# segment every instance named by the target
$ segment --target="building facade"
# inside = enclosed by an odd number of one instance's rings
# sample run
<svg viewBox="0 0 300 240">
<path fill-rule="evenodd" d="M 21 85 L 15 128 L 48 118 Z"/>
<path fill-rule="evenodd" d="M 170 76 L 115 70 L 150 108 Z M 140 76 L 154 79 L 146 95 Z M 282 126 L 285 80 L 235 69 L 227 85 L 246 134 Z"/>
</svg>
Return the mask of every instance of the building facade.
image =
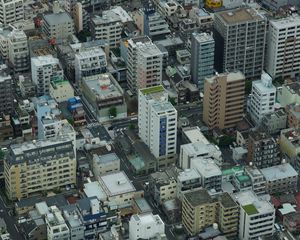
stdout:
<svg viewBox="0 0 300 240">
<path fill-rule="evenodd" d="M 23 0 L 1 0 L 0 3 L 0 23 L 4 25 L 8 25 L 15 22 L 20 21 L 24 19 L 24 9 Z"/>
<path fill-rule="evenodd" d="M 7 66 L 6 65 L 2 65 L 1 67 L 0 65 L 0 115 L 1 117 L 4 113 L 7 114 L 12 113 L 13 109 L 13 94 L 12 79 L 10 75 L 6 73 Z"/>
</svg>

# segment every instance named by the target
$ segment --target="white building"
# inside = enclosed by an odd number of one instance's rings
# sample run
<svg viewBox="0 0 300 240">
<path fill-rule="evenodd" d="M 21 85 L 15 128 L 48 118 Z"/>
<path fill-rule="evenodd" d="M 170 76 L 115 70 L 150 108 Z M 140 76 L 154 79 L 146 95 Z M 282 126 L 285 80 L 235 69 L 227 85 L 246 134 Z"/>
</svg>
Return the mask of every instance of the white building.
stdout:
<svg viewBox="0 0 300 240">
<path fill-rule="evenodd" d="M 284 18 L 270 20 L 269 25 L 269 29 L 267 43 L 267 51 L 265 69 L 270 74 L 272 78 L 281 77 L 288 77 L 286 76 L 294 77 L 299 74 L 300 68 L 300 43 L 299 39 L 300 29 L 300 17 L 297 13 Z"/>
<path fill-rule="evenodd" d="M 55 206 L 51 206 L 50 209 L 50 213 L 46 214 L 45 218 L 47 229 L 47 239 L 49 240 L 62 239 L 70 239 L 70 232 L 68 227 L 64 219 L 60 210 Z"/>
<path fill-rule="evenodd" d="M 93 172 L 96 177 L 98 177 L 104 174 L 111 172 L 116 172 L 120 171 L 120 160 L 118 156 L 114 153 L 110 153 L 108 154 L 102 155 L 98 155 L 94 154 L 93 157 Z"/>
<path fill-rule="evenodd" d="M 69 99 L 74 97 L 74 90 L 72 86 L 69 81 L 62 79 L 61 79 L 58 77 L 55 78 L 57 79 L 52 79 L 50 83 L 49 91 L 49 95 L 59 103 L 67 101 Z"/>
<path fill-rule="evenodd" d="M 139 134 L 141 138 L 148 146 L 153 155 L 160 160 L 159 167 L 167 166 L 172 164 L 176 155 L 177 131 L 177 111 L 170 102 L 168 102 L 167 94 L 161 85 L 153 87 L 139 90 Z"/>
<path fill-rule="evenodd" d="M 276 95 L 276 89 L 274 85 L 272 83 L 272 79 L 267 73 L 263 73 L 261 76 L 261 80 L 256 81 L 252 82 L 252 90 L 250 98 L 248 104 L 247 103 L 248 111 L 253 121 L 258 125 L 261 121 L 264 115 L 271 112 L 274 112 Z"/>
<path fill-rule="evenodd" d="M 75 54 L 75 61 L 74 65 L 75 69 L 75 80 L 76 82 L 80 82 L 82 78 L 83 77 L 87 77 L 89 76 L 98 74 L 103 73 L 106 71 L 107 63 L 105 52 L 99 47 L 93 47 L 85 49 L 83 48 L 77 47 L 74 45 L 82 45 L 80 44 L 74 44 L 72 46 L 76 53 Z"/>
<path fill-rule="evenodd" d="M 14 29 L 8 36 L 8 58 L 9 62 L 12 66 L 14 69 L 14 71 L 18 72 L 27 71 L 29 68 L 29 53 L 28 42 L 27 37 L 24 31 Z"/>
<path fill-rule="evenodd" d="M 50 81 L 53 79 L 63 79 L 63 71 L 61 67 L 58 59 L 53 57 L 52 55 L 46 55 L 44 56 L 40 56 L 31 58 L 31 65 L 32 79 L 33 83 L 35 83 L 37 87 L 37 95 L 40 96 L 45 95 L 49 95 L 50 91 Z"/>
<path fill-rule="evenodd" d="M 129 222 L 129 240 L 148 239 L 152 239 L 156 237 L 161 237 L 165 236 L 165 225 L 159 215 L 154 215 L 151 213 L 146 213 L 148 214 L 138 215 L 136 214 L 132 216 Z"/>
<path fill-rule="evenodd" d="M 128 40 L 128 50 L 127 63 L 128 67 L 127 80 L 129 88 L 133 94 L 137 94 L 139 89 L 160 85 L 162 81 L 162 62 L 163 54 L 156 45 L 152 43 L 149 37 L 142 36 L 134 38 Z"/>
<path fill-rule="evenodd" d="M 264 236 L 271 236 L 273 233 L 274 224 L 275 220 L 275 210 L 272 204 L 266 200 L 262 200 L 257 197 L 252 191 L 244 191 L 236 194 L 235 197 L 240 206 L 240 210 L 239 233 L 239 239 L 242 240 L 257 239 Z"/>
<path fill-rule="evenodd" d="M 23 0 L 1 0 L 0 3 L 0 23 L 6 25 L 20 21 L 24 19 L 24 7 Z"/>
<path fill-rule="evenodd" d="M 184 171 L 179 173 L 177 177 L 177 183 L 176 194 L 178 199 L 182 201 L 182 199 L 184 192 L 200 187 L 201 187 L 201 177 L 197 170 L 195 169 L 185 169 Z"/>
<path fill-rule="evenodd" d="M 202 187 L 208 190 L 214 190 L 218 192 L 221 190 L 222 178 L 222 174 L 221 169 L 217 166 L 213 160 L 214 159 L 208 158 L 199 157 L 191 159 L 191 168 L 197 170 L 201 177 L 201 183 Z"/>
</svg>

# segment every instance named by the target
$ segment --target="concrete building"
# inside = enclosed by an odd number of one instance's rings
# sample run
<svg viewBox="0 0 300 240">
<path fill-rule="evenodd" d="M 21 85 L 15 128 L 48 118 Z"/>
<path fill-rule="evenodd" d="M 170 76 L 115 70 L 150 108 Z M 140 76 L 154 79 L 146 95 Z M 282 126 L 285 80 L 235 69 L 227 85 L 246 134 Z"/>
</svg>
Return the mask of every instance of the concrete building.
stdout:
<svg viewBox="0 0 300 240">
<path fill-rule="evenodd" d="M 67 41 L 70 36 L 74 34 L 75 30 L 74 27 L 74 23 L 72 19 L 68 13 L 66 12 L 61 12 L 57 13 L 47 14 L 43 16 L 43 21 L 42 30 L 49 40 L 53 40 L 56 42 L 63 42 Z"/>
<path fill-rule="evenodd" d="M 261 128 L 265 130 L 267 132 L 265 133 L 274 134 L 280 132 L 280 130 L 285 129 L 287 125 L 287 115 L 284 109 L 277 109 L 279 110 L 275 110 L 273 113 L 269 113 L 263 116 L 261 123 Z"/>
<path fill-rule="evenodd" d="M 56 100 L 57 103 L 65 102 L 69 99 L 74 97 L 74 90 L 72 86 L 69 81 L 66 80 L 59 77 L 53 77 L 50 82 L 49 90 L 49 94 L 52 98 Z"/>
<path fill-rule="evenodd" d="M 296 0 L 262 0 L 262 4 L 271 10 L 277 10 L 281 7 L 283 7 L 289 5 L 295 5 L 299 2 Z"/>
<path fill-rule="evenodd" d="M 47 227 L 47 239 L 49 240 L 62 239 L 70 239 L 70 232 L 68 227 L 66 223 L 60 210 L 55 206 L 51 206 L 50 209 L 49 213 L 45 215 L 45 220 Z"/>
<path fill-rule="evenodd" d="M 95 40 L 105 40 L 108 42 L 109 46 L 113 48 L 117 47 L 120 43 L 121 39 L 122 28 L 122 24 L 120 16 L 113 11 L 111 10 L 106 10 L 108 11 L 103 11 L 102 16 L 96 16 L 91 19 L 91 28 L 92 38 Z"/>
<path fill-rule="evenodd" d="M 218 201 L 219 199 L 219 220 L 218 218 L 219 227 L 222 232 L 227 238 L 232 239 L 236 239 L 238 234 L 239 218 L 239 206 L 235 201 L 230 194 L 225 192 L 220 195 Z"/>
<path fill-rule="evenodd" d="M 29 55 L 28 42 L 26 34 L 22 30 L 18 30 L 14 29 L 8 36 L 8 57 L 9 63 L 16 73 L 17 72 L 23 72 L 28 70 L 29 68 Z"/>
<path fill-rule="evenodd" d="M 7 195 L 10 200 L 15 200 L 28 197 L 33 194 L 41 193 L 45 191 L 52 190 L 72 184 L 76 184 L 76 157 L 73 142 L 69 137 L 57 137 L 59 138 L 48 140 L 42 140 L 30 142 L 25 142 L 20 145 L 11 145 L 9 151 L 8 157 L 4 161 L 5 183 L 5 190 Z"/>
<path fill-rule="evenodd" d="M 179 173 L 177 177 L 177 188 L 176 186 L 177 198 L 181 201 L 182 201 L 183 195 L 187 191 L 201 187 L 201 177 L 197 170 L 195 169 L 185 169 L 184 171 Z"/>
<path fill-rule="evenodd" d="M 31 58 L 31 66 L 32 80 L 35 84 L 37 88 L 37 92 L 36 90 L 38 96 L 48 95 L 50 94 L 50 90 L 51 80 L 60 79 L 64 79 L 63 70 L 59 62 L 59 60 L 51 55 L 46 55 L 44 56 L 35 57 Z"/>
<path fill-rule="evenodd" d="M 4 25 L 8 25 L 24 19 L 24 7 L 23 0 L 11 0 L 5 1 L 7 0 L 1 0 L 0 3 L 0 23 Z"/>
<path fill-rule="evenodd" d="M 244 74 L 246 78 L 257 79 L 261 74 L 264 64 L 264 58 L 266 39 L 267 21 L 257 10 L 247 7 L 224 11 L 217 12 L 214 17 L 214 37 L 216 44 L 216 48 L 220 50 L 215 53 L 215 67 L 218 72 L 222 72 L 226 71 L 230 72 L 239 70 Z"/>
<path fill-rule="evenodd" d="M 268 35 L 267 42 L 266 60 L 265 69 L 270 75 L 273 79 L 280 77 L 284 78 L 287 77 L 294 77 L 299 76 L 300 66 L 300 50 L 297 48 L 300 48 L 300 43 L 297 39 L 300 32 L 300 17 L 298 14 L 294 14 L 287 17 L 278 19 L 271 19 L 269 23 Z"/>
<path fill-rule="evenodd" d="M 283 224 L 284 226 L 289 232 L 294 233 L 298 232 L 300 229 L 300 212 L 298 211 L 296 212 L 292 212 L 285 215 L 283 219 Z"/>
<path fill-rule="evenodd" d="M 136 214 L 131 216 L 131 218 L 129 222 L 129 239 L 131 240 L 146 239 L 161 239 L 164 235 L 165 237 L 165 225 L 159 215 L 153 215 L 152 213 L 149 213 L 141 215 Z"/>
<path fill-rule="evenodd" d="M 67 225 L 69 229 L 70 235 L 70 240 L 79 240 L 84 239 L 84 232 L 85 228 L 82 217 L 83 218 L 81 213 L 75 204 L 70 205 L 64 206 L 62 208 L 63 216 Z"/>
<path fill-rule="evenodd" d="M 296 170 L 288 163 L 283 163 L 283 164 L 266 168 L 261 169 L 261 171 L 264 176 L 266 180 L 266 192 L 269 194 L 286 193 L 290 193 L 297 192 L 298 178 L 298 174 Z"/>
<path fill-rule="evenodd" d="M 215 43 L 212 35 L 205 33 L 193 33 L 191 39 L 191 73 L 193 82 L 197 85 L 201 92 L 204 88 L 204 82 L 206 77 L 210 77 L 214 75 L 214 61 Z"/>
<path fill-rule="evenodd" d="M 191 168 L 197 170 L 201 177 L 201 183 L 202 187 L 208 190 L 213 190 L 217 192 L 221 191 L 222 179 L 222 173 L 219 167 L 215 164 L 213 160 L 209 158 L 197 157 L 199 158 L 193 158 L 191 161 Z"/>
<path fill-rule="evenodd" d="M 262 195 L 266 193 L 266 180 L 264 176 L 260 170 L 257 167 L 253 166 L 246 166 L 245 168 L 245 172 L 249 177 L 251 179 L 252 187 L 252 191 L 257 195 Z"/>
<path fill-rule="evenodd" d="M 204 88 L 205 94 L 203 100 L 203 120 L 209 128 L 219 128 L 221 129 L 233 127 L 243 118 L 244 109 L 245 89 L 245 76 L 240 72 L 235 72 L 233 73 L 226 73 L 218 75 L 205 79 Z"/>
<path fill-rule="evenodd" d="M 280 164 L 281 160 L 280 159 L 280 154 L 279 147 L 275 139 L 269 135 L 263 132 L 259 131 L 253 131 L 249 133 L 248 142 L 248 150 L 247 159 L 248 163 L 252 162 L 253 165 L 260 169 Z"/>
<path fill-rule="evenodd" d="M 273 206 L 269 201 L 265 200 L 261 200 L 251 191 L 245 191 L 236 194 L 235 197 L 236 201 L 239 203 L 240 207 L 239 233 L 239 239 L 244 240 L 254 239 L 258 239 L 258 237 L 268 236 L 272 235 L 274 230 L 275 214 L 275 210 Z"/>
<path fill-rule="evenodd" d="M 277 93 L 277 99 L 281 106 L 284 107 L 289 104 L 300 104 L 300 83 L 298 82 L 292 82 L 284 84 L 283 84 L 281 88 L 278 88 Z"/>
<path fill-rule="evenodd" d="M 11 120 L 10 115 L 8 115 L 2 114 L 0 117 L 0 142 L 5 142 L 3 141 L 8 140 L 12 138 L 13 138 L 14 134 L 12 124 L 11 125 Z"/>
<path fill-rule="evenodd" d="M 152 43 L 149 37 L 144 36 L 140 36 L 128 40 L 128 44 L 127 69 L 127 82 L 130 90 L 133 94 L 137 94 L 139 89 L 160 85 L 162 81 L 162 62 L 163 54 L 156 45 Z"/>
<path fill-rule="evenodd" d="M 124 96 L 124 92 L 114 77 L 109 73 L 107 74 L 101 74 L 93 75 L 86 77 L 82 78 L 82 90 L 83 96 L 87 101 L 91 111 L 93 112 L 98 120 L 102 122 L 113 118 L 117 119 L 127 117 L 127 107 Z"/>
<path fill-rule="evenodd" d="M 107 153 L 109 154 L 102 155 L 98 155 L 94 154 L 93 157 L 93 172 L 96 177 L 99 177 L 104 174 L 111 172 L 116 172 L 120 171 L 120 160 L 118 156 L 114 153 Z"/>
<path fill-rule="evenodd" d="M 206 189 L 196 189 L 198 190 L 193 190 L 183 194 L 182 209 L 182 223 L 188 234 L 193 236 L 200 232 L 206 227 L 211 225 L 217 221 L 217 209 L 218 203 L 217 199 L 214 199 L 211 197 Z"/>
<path fill-rule="evenodd" d="M 274 112 L 275 104 L 276 89 L 274 85 L 272 83 L 272 79 L 268 74 L 264 73 L 261 76 L 261 80 L 255 81 L 252 82 L 252 91 L 249 99 L 247 105 L 248 111 L 252 120 L 254 121 L 256 125 L 260 124 L 262 119 L 265 114 Z"/>
<path fill-rule="evenodd" d="M 300 133 L 299 129 L 292 128 L 288 128 L 281 131 L 280 137 L 279 140 L 280 149 L 282 152 L 282 153 L 286 155 L 292 163 L 296 159 L 300 152 Z"/>
<path fill-rule="evenodd" d="M 161 168 L 169 166 L 174 163 L 175 158 L 176 154 L 177 132 L 177 111 L 168 100 L 168 95 L 164 88 L 161 85 L 152 87 L 139 90 L 139 104 L 138 108 L 139 116 L 138 114 L 139 134 L 140 138 L 142 139 L 149 148 L 151 152 L 159 161 L 158 167 Z"/>
<path fill-rule="evenodd" d="M 7 114 L 12 113 L 13 109 L 13 102 L 14 96 L 13 96 L 12 77 L 5 71 L 7 70 L 7 66 L 5 65 L 1 65 L 0 68 L 0 115 L 1 117 L 4 113 Z"/>
<path fill-rule="evenodd" d="M 300 127 L 300 106 L 297 104 L 288 104 L 290 105 L 286 105 L 285 109 L 287 116 L 287 127 L 290 128 L 294 128 L 296 129 Z"/>
<path fill-rule="evenodd" d="M 86 48 L 80 44 L 73 44 L 72 47 L 75 51 L 75 60 L 74 64 L 75 72 L 75 81 L 80 85 L 82 78 L 106 72 L 107 64 L 106 56 L 104 51 L 99 47 L 94 47 Z"/>
</svg>

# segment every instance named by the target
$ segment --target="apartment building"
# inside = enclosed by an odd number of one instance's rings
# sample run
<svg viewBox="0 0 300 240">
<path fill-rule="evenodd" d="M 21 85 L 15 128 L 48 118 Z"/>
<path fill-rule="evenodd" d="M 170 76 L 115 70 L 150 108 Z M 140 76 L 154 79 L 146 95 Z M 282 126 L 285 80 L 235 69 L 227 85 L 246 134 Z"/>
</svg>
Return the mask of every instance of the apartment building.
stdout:
<svg viewBox="0 0 300 240">
<path fill-rule="evenodd" d="M 282 87 L 277 89 L 277 99 L 281 106 L 285 107 L 286 105 L 291 104 L 300 104 L 300 83 L 295 81 L 296 82 L 289 82 L 282 85 Z"/>
<path fill-rule="evenodd" d="M 210 77 L 214 75 L 214 61 L 215 43 L 213 38 L 211 34 L 205 33 L 193 33 L 191 39 L 191 73 L 193 82 L 197 85 L 201 92 L 204 88 L 204 82 L 206 77 Z"/>
<path fill-rule="evenodd" d="M 281 129 L 286 129 L 287 123 L 287 115 L 283 108 L 276 110 L 273 112 L 266 114 L 262 119 L 261 124 L 261 128 L 265 130 L 266 133 L 272 134 L 279 133 Z"/>
<path fill-rule="evenodd" d="M 52 80 L 59 79 L 63 79 L 64 77 L 63 70 L 60 64 L 59 60 L 51 55 L 43 55 L 45 56 L 40 56 L 31 58 L 31 67 L 32 79 L 33 83 L 37 86 L 36 91 L 38 96 L 49 95 L 50 93 L 50 84 Z"/>
<path fill-rule="evenodd" d="M 122 28 L 122 24 L 120 16 L 113 11 L 111 10 L 107 10 L 109 11 L 103 11 L 102 16 L 96 16 L 91 19 L 91 28 L 92 38 L 95 40 L 106 40 L 111 48 L 115 48 L 116 46 L 117 48 L 120 43 L 121 39 Z"/>
<path fill-rule="evenodd" d="M 8 33 L 8 57 L 9 63 L 16 73 L 17 72 L 23 72 L 28 70 L 29 68 L 29 55 L 28 42 L 27 37 L 24 31 L 14 29 L 9 35 Z"/>
<path fill-rule="evenodd" d="M 1 65 L 0 68 L 0 116 L 5 113 L 6 114 L 12 113 L 13 109 L 13 96 L 12 77 L 5 71 L 7 70 L 7 66 L 5 65 Z"/>
<path fill-rule="evenodd" d="M 49 95 L 59 103 L 68 101 L 68 99 L 73 98 L 74 98 L 74 90 L 72 86 L 69 81 L 64 79 L 59 76 L 52 77 L 49 88 Z"/>
<path fill-rule="evenodd" d="M 182 207 L 182 223 L 189 235 L 195 235 L 201 231 L 206 227 L 211 225 L 217 222 L 217 214 L 218 200 L 211 197 L 206 189 L 196 189 L 198 190 L 193 190 L 183 194 Z"/>
<path fill-rule="evenodd" d="M 149 148 L 151 152 L 159 161 L 158 166 L 159 168 L 163 168 L 169 166 L 174 163 L 176 154 L 177 132 L 177 111 L 169 101 L 168 103 L 168 94 L 161 85 L 152 87 L 139 90 L 139 104 L 138 108 L 139 114 L 138 120 L 139 124 L 139 135 L 141 138 Z"/>
<path fill-rule="evenodd" d="M 236 239 L 238 234 L 239 218 L 239 206 L 229 193 L 225 192 L 220 195 L 218 199 L 219 203 L 219 209 L 218 213 L 219 217 L 218 221 L 220 229 L 225 236 L 230 239 Z"/>
<path fill-rule="evenodd" d="M 266 41 L 267 21 L 257 10 L 247 7 L 240 8 L 218 12 L 214 16 L 214 36 L 216 43 L 216 47 L 219 51 L 215 53 L 215 67 L 218 72 L 222 72 L 226 71 L 230 72 L 235 71 L 241 71 L 247 79 L 257 79 L 261 74 L 264 64 L 264 57 Z"/>
<path fill-rule="evenodd" d="M 48 209 L 50 210 L 45 216 L 45 220 L 47 228 L 47 238 L 48 240 L 52 240 L 59 239 L 66 240 L 70 239 L 70 233 L 69 229 L 61 212 L 56 206 L 52 206 Z"/>
<path fill-rule="evenodd" d="M 93 172 L 96 177 L 99 177 L 104 174 L 111 172 L 116 172 L 120 171 L 120 158 L 115 154 L 117 153 L 107 153 L 109 154 L 102 155 L 98 155 L 94 154 L 93 157 Z"/>
<path fill-rule="evenodd" d="M 268 236 L 272 236 L 274 231 L 275 215 L 275 210 L 273 205 L 269 201 L 260 199 L 251 191 L 246 191 L 235 194 L 235 198 L 238 203 L 240 207 L 239 230 L 239 239 L 244 240 L 251 240 L 257 239 L 260 237 Z"/>
<path fill-rule="evenodd" d="M 275 139 L 269 135 L 263 132 L 259 131 L 252 131 L 249 133 L 248 140 L 248 150 L 247 159 L 248 163 L 253 162 L 251 163 L 259 169 L 277 165 L 281 163 L 279 147 Z"/>
<path fill-rule="evenodd" d="M 293 164 L 294 166 L 298 165 L 296 163 L 298 156 L 300 152 L 300 133 L 299 129 L 295 128 L 289 128 L 281 131 L 279 141 L 280 149 L 285 156 L 289 159 L 289 162 Z M 300 165 L 299 166 L 296 167 L 299 167 Z"/>
<path fill-rule="evenodd" d="M 11 145 L 9 151 L 7 158 L 4 162 L 5 190 L 7 195 L 10 200 L 15 200 L 29 197 L 30 195 L 44 192 L 66 186 L 72 184 L 76 184 L 76 157 L 72 138 L 62 136 L 55 139 L 47 140 L 41 140 L 30 142 L 24 142 L 23 144 Z"/>
<path fill-rule="evenodd" d="M 24 5 L 23 0 L 1 0 L 0 3 L 0 23 L 4 25 L 8 25 L 24 19 Z"/>
<path fill-rule="evenodd" d="M 266 180 L 266 191 L 268 194 L 283 193 L 292 193 L 297 192 L 298 182 L 298 174 L 296 170 L 288 163 L 284 163 L 279 165 L 265 168 L 261 169 L 261 171 L 264 176 Z"/>
<path fill-rule="evenodd" d="M 300 66 L 300 43 L 297 39 L 299 38 L 300 30 L 300 17 L 297 13 L 286 17 L 281 18 L 277 19 L 271 19 L 269 22 L 267 42 L 266 60 L 265 69 L 270 75 L 273 79 L 280 77 L 286 78 L 287 77 L 294 77 L 299 76 Z"/>
<path fill-rule="evenodd" d="M 13 138 L 14 134 L 13 129 L 11 122 L 11 120 L 10 115 L 7 115 L 4 114 L 0 115 L 0 142 L 2 142 L 11 138 Z"/>
<path fill-rule="evenodd" d="M 47 14 L 43 15 L 43 23 L 42 28 L 43 32 L 47 37 L 49 40 L 53 40 L 56 42 L 63 42 L 67 41 L 68 38 L 75 33 L 74 24 L 73 20 L 67 12 L 57 12 L 59 13 L 53 12 L 55 13 Z"/>
<path fill-rule="evenodd" d="M 257 196 L 262 195 L 266 193 L 266 179 L 262 172 L 256 167 L 252 165 L 250 165 L 245 167 L 245 172 L 249 177 L 251 180 L 252 186 L 252 190 Z"/>
<path fill-rule="evenodd" d="M 221 129 L 234 127 L 243 117 L 244 110 L 245 88 L 245 76 L 240 72 L 234 72 L 230 73 L 226 73 L 218 75 L 205 79 L 204 90 L 205 94 L 203 100 L 203 120 L 209 128 L 214 128 L 216 127 Z"/>
<path fill-rule="evenodd" d="M 113 118 L 117 119 L 127 117 L 127 106 L 125 101 L 124 92 L 112 74 L 108 73 L 109 74 L 101 74 L 93 75 L 86 77 L 82 78 L 82 90 L 83 98 L 85 98 L 89 104 L 87 105 L 90 109 L 95 115 L 97 119 L 101 122 L 106 121 Z"/>
<path fill-rule="evenodd" d="M 162 62 L 163 54 L 155 44 L 153 44 L 149 37 L 145 36 L 140 36 L 128 40 L 127 55 L 127 82 L 130 90 L 133 94 L 137 94 L 139 89 L 160 85 L 162 80 Z"/>
<path fill-rule="evenodd" d="M 185 169 L 185 170 L 179 173 L 176 180 L 177 184 L 176 189 L 177 195 L 176 195 L 179 200 L 182 201 L 183 195 L 186 191 L 187 191 L 201 187 L 201 177 L 197 170 L 195 169 Z"/>
</svg>

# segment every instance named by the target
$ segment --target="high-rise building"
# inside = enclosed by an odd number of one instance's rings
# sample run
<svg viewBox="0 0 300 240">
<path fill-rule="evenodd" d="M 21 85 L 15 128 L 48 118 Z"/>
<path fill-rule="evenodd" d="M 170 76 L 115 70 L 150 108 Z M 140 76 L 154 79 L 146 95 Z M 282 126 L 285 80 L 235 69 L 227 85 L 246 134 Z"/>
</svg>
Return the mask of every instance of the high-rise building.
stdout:
<svg viewBox="0 0 300 240">
<path fill-rule="evenodd" d="M 20 21 L 24 19 L 24 7 L 23 0 L 1 0 L 0 3 L 0 23 L 6 25 Z"/>
<path fill-rule="evenodd" d="M 275 214 L 275 210 L 273 206 L 269 201 L 260 199 L 251 191 L 244 191 L 236 194 L 235 197 L 236 201 L 239 203 L 240 207 L 239 235 L 239 239 L 242 240 L 257 239 L 264 236 L 271 236 L 274 230 Z"/>
<path fill-rule="evenodd" d="M 300 29 L 300 16 L 294 14 L 285 18 L 275 19 L 270 20 L 269 25 L 267 41 L 267 46 L 265 67 L 266 71 L 270 74 L 273 79 L 279 77 L 292 77 L 299 76 L 300 68 L 300 43 L 299 39 Z"/>
<path fill-rule="evenodd" d="M 203 102 L 203 119 L 209 128 L 217 127 L 221 129 L 233 127 L 242 119 L 244 110 L 245 88 L 244 90 L 245 82 L 245 76 L 240 72 L 234 72 L 230 73 L 226 73 L 214 76 L 206 79 L 204 85 L 204 93 L 205 91 Z"/>
<path fill-rule="evenodd" d="M 127 76 L 127 80 L 129 88 L 133 94 L 137 94 L 139 89 L 160 85 L 162 80 L 162 62 L 163 54 L 155 44 L 153 44 L 149 37 L 142 36 L 140 37 L 136 37 L 128 40 L 128 45 L 127 68 L 128 69 Z"/>
<path fill-rule="evenodd" d="M 203 91 L 205 78 L 213 75 L 214 71 L 214 53 L 215 43 L 213 38 L 211 34 L 205 33 L 193 33 L 191 40 L 191 70 L 192 78 L 193 82 L 197 85 L 200 90 Z"/>
<path fill-rule="evenodd" d="M 261 80 L 253 81 L 252 84 L 252 91 L 249 99 L 247 104 L 247 108 L 251 118 L 255 123 L 255 124 L 260 125 L 261 121 L 264 116 L 265 115 L 269 113 L 274 112 L 275 106 L 276 87 L 272 84 L 272 79 L 267 73 L 263 73 L 261 76 Z"/>
<path fill-rule="evenodd" d="M 142 89 L 139 90 L 139 104 L 138 108 L 139 114 L 138 120 L 139 126 L 139 135 L 141 138 L 149 148 L 153 155 L 159 160 L 158 167 L 161 168 L 166 167 L 174 163 L 175 158 L 176 154 L 177 132 L 177 111 L 168 100 L 168 94 L 161 85 L 158 86 Z"/>
<path fill-rule="evenodd" d="M 253 165 L 260 169 L 280 164 L 280 154 L 279 147 L 275 139 L 269 135 L 263 132 L 259 131 L 253 131 L 249 133 L 248 142 L 248 149 L 247 160 L 250 164 L 251 161 Z"/>
<path fill-rule="evenodd" d="M 19 145 L 11 145 L 9 151 L 7 158 L 4 161 L 5 190 L 7 195 L 10 200 L 15 200 L 25 198 L 33 194 L 39 193 L 72 184 L 76 184 L 76 157 L 72 139 L 66 136 L 62 136 L 55 139 L 47 140 L 42 140 L 30 142 L 25 142 Z"/>
<path fill-rule="evenodd" d="M 11 113 L 13 109 L 13 94 L 12 79 L 10 75 L 6 73 L 7 66 L 5 65 L 1 65 L 0 68 L 0 115 L 1 117 L 4 113 L 6 114 Z"/>
<path fill-rule="evenodd" d="M 50 82 L 52 78 L 58 77 L 62 79 L 63 77 L 63 71 L 58 59 L 53 57 L 52 55 L 47 55 L 43 56 L 35 57 L 31 58 L 31 63 L 32 81 L 36 84 L 37 88 L 37 95 L 40 96 L 45 95 L 49 95 Z"/>
<path fill-rule="evenodd" d="M 216 44 L 216 49 L 218 49 L 215 54 L 215 67 L 218 72 L 228 71 L 229 72 L 238 70 L 244 74 L 246 78 L 254 79 L 260 77 L 264 64 L 264 55 L 265 51 L 267 20 L 254 9 L 250 8 L 238 8 L 238 9 L 223 11 L 215 13 L 214 30 L 214 37 Z"/>
</svg>

